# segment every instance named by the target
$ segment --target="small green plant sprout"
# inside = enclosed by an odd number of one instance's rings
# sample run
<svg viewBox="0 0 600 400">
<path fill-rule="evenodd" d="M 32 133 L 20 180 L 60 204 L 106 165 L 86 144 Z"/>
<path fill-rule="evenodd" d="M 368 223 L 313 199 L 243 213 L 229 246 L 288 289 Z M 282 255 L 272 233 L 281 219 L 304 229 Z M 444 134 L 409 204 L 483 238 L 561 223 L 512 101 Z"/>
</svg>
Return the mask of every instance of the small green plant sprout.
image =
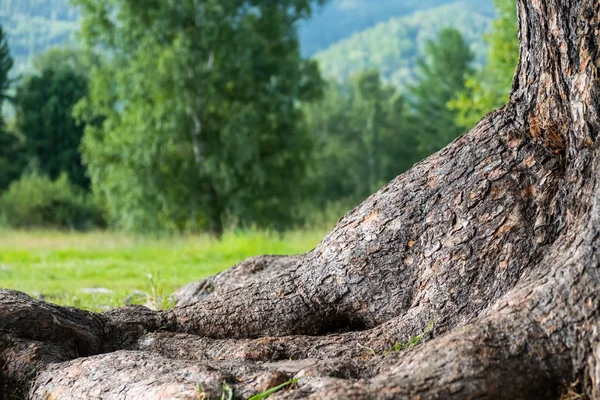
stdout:
<svg viewBox="0 0 600 400">
<path fill-rule="evenodd" d="M 222 392 L 220 400 L 232 400 L 233 398 L 233 391 L 231 387 L 225 382 L 227 381 L 223 381 L 222 390 Z"/>
<path fill-rule="evenodd" d="M 165 310 L 174 307 L 175 302 L 172 296 L 164 296 L 164 285 L 158 274 L 146 273 L 146 281 L 149 291 L 147 298 L 146 306 L 152 309 L 157 310 Z"/>
<path fill-rule="evenodd" d="M 199 383 L 197 384 L 198 400 L 210 400 L 210 396 L 207 394 L 202 385 L 202 384 Z"/>
<path fill-rule="evenodd" d="M 390 348 L 383 352 L 385 356 L 391 353 L 397 353 L 402 350 L 418 346 L 421 342 L 423 338 L 432 328 L 434 324 L 435 317 L 433 317 L 428 324 L 424 331 L 420 335 L 410 337 L 407 342 L 401 343 L 397 342 Z"/>
<path fill-rule="evenodd" d="M 289 385 L 292 385 L 298 381 L 298 378 L 296 378 L 289 380 L 279 385 L 257 394 L 249 398 L 248 400 L 260 400 L 265 399 L 271 395 Z"/>
<path fill-rule="evenodd" d="M 373 348 L 366 346 L 363 345 L 358 342 L 357 341 L 357 345 L 364 351 L 370 355 L 375 356 L 376 356 L 376 352 Z"/>
<path fill-rule="evenodd" d="M 223 381 L 222 390 L 220 400 L 232 400 L 233 396 L 233 391 L 231 387 L 225 382 L 227 381 Z M 210 396 L 205 390 L 202 384 L 198 383 L 197 385 L 198 399 L 201 400 L 210 400 Z"/>
</svg>

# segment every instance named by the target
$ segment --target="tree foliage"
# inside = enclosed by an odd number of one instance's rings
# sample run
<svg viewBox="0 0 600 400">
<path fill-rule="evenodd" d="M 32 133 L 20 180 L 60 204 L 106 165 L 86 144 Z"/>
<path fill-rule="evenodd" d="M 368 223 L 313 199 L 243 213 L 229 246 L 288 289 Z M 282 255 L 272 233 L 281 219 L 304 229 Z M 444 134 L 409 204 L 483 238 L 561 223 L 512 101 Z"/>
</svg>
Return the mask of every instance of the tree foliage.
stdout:
<svg viewBox="0 0 600 400">
<path fill-rule="evenodd" d="M 21 139 L 15 135 L 2 129 L 0 132 L 0 192 L 8 188 L 9 185 L 20 176 L 25 164 L 23 157 L 21 156 L 23 147 L 23 143 Z"/>
<path fill-rule="evenodd" d="M 91 72 L 90 100 L 81 103 L 78 110 L 81 119 L 104 117 L 101 127 L 87 126 L 84 142 L 84 155 L 96 192 L 101 196 L 113 224 L 126 229 L 145 230 L 151 229 L 182 230 L 207 228 L 219 233 L 225 220 L 234 220 L 244 225 L 252 224 L 280 228 L 293 219 L 300 199 L 310 145 L 299 104 L 319 96 L 321 83 L 316 64 L 301 59 L 295 24 L 310 14 L 312 2 L 307 0 L 290 0 L 274 2 L 231 0 L 176 1 L 148 1 L 143 3 L 127 0 L 109 1 L 76 0 L 83 14 L 82 33 L 89 50 L 100 49 L 110 52 L 106 62 Z"/>
<path fill-rule="evenodd" d="M 85 192 L 79 187 L 72 184 L 64 173 L 54 180 L 45 175 L 35 172 L 22 174 L 21 178 L 11 183 L 8 189 L 0 195 L 0 223 L 15 228 L 58 228 L 83 229 L 103 226 L 103 219 L 92 199 L 90 194 Z"/>
<path fill-rule="evenodd" d="M 471 65 L 473 58 L 473 54 L 459 31 L 453 28 L 444 28 L 441 32 L 437 42 L 431 41 L 427 42 L 425 58 L 420 60 L 418 64 L 418 70 L 419 80 L 417 84 L 409 87 L 409 106 L 408 127 L 418 144 L 417 150 L 421 156 L 425 157 L 442 148 L 455 138 L 464 132 L 464 129 L 456 124 L 457 112 L 448 108 L 447 104 L 456 94 L 464 89 L 466 76 L 472 72 Z"/>
<path fill-rule="evenodd" d="M 8 131 L 3 115 L 0 111 L 0 192 L 8 187 L 13 180 L 17 179 L 21 172 L 23 161 L 20 155 L 22 145 L 22 141 L 15 135 Z M 10 53 L 5 33 L 1 25 L 0 27 L 0 110 L 2 110 L 6 101 L 11 99 L 8 93 L 10 89 L 11 81 L 9 74 L 13 65 L 13 59 Z"/>
<path fill-rule="evenodd" d="M 403 129 L 404 101 L 395 88 L 384 84 L 377 71 L 367 71 L 353 78 L 343 85 L 330 82 L 322 101 L 307 107 L 308 124 L 315 137 L 315 164 L 313 180 L 316 186 L 315 190 L 317 203 L 322 206 L 328 203 L 341 203 L 345 208 L 356 204 L 380 187 L 389 180 L 410 167 L 415 160 L 411 136 Z"/>
<path fill-rule="evenodd" d="M 14 62 L 13 57 L 11 56 L 7 38 L 4 30 L 2 26 L 0 26 L 0 109 L 3 104 L 3 102 L 10 99 L 8 95 L 8 91 L 11 84 L 11 80 L 9 74 L 13 66 Z"/>
<path fill-rule="evenodd" d="M 450 108 L 459 112 L 457 122 L 465 128 L 470 128 L 478 122 L 483 115 L 503 105 L 507 102 L 513 75 L 518 59 L 518 28 L 516 14 L 516 4 L 514 0 L 495 0 L 498 16 L 494 22 L 492 32 L 484 37 L 489 46 L 488 62 L 484 68 L 467 79 L 465 90 L 458 94 L 456 98 L 450 102 Z"/>
<path fill-rule="evenodd" d="M 16 100 L 16 127 L 24 138 L 26 146 L 23 155 L 38 168 L 40 172 L 47 175 L 52 179 L 57 179 L 64 171 L 71 182 L 83 188 L 89 188 L 89 181 L 82 165 L 79 149 L 84 127 L 73 118 L 73 106 L 87 94 L 87 77 L 83 68 L 75 64 L 76 55 L 69 50 L 61 51 L 53 50 L 37 63 L 40 70 L 39 74 L 27 76 L 17 89 Z"/>
</svg>

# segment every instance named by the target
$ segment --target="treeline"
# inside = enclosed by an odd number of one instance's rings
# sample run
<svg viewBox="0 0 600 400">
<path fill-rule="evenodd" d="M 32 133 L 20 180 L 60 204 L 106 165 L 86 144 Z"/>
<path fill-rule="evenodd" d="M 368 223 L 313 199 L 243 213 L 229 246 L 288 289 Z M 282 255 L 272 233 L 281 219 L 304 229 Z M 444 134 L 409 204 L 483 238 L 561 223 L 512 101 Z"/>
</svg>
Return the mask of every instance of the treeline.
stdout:
<svg viewBox="0 0 600 400">
<path fill-rule="evenodd" d="M 0 100 L 13 104 L 15 119 L 0 122 L 0 224 L 18 227 L 45 226 L 77 228 L 104 227 L 146 232 L 155 231 L 177 232 L 208 231 L 220 234 L 226 226 L 252 226 L 279 230 L 324 219 L 329 211 L 338 216 L 424 157 L 439 149 L 472 126 L 473 121 L 505 101 L 516 59 L 516 21 L 513 0 L 498 0 L 499 16 L 489 37 L 491 63 L 475 71 L 472 52 L 459 31 L 445 27 L 436 40 L 429 40 L 417 66 L 417 83 L 401 91 L 384 83 L 378 71 L 365 71 L 340 84 L 323 80 L 316 62 L 301 58 L 296 27 L 298 21 L 308 17 L 318 1 L 292 0 L 273 2 L 230 0 L 206 0 L 198 7 L 195 1 L 133 3 L 123 0 L 75 0 L 82 17 L 81 49 L 53 49 L 36 60 L 35 73 L 12 82 L 9 78 L 12 61 L 3 31 L 0 40 Z"/>
</svg>

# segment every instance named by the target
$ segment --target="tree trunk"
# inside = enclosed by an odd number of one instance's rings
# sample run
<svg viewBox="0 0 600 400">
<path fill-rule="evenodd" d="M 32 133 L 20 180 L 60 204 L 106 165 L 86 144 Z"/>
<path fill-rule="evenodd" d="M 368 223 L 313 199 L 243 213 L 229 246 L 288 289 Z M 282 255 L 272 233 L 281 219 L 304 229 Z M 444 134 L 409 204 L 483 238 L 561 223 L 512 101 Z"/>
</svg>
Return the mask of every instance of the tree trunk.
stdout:
<svg viewBox="0 0 600 400">
<path fill-rule="evenodd" d="M 130 307 L 99 314 L 47 304 L 10 290 L 0 291 L 0 387 L 4 398 L 62 399 L 81 398 L 121 399 L 130 398 L 220 398 L 223 380 L 233 389 L 234 398 L 244 398 L 295 377 L 301 378 L 292 389 L 277 393 L 280 399 L 450 398 L 555 398 L 575 381 L 575 389 L 590 398 L 600 399 L 600 105 L 600 3 L 596 0 L 519 0 L 521 54 L 510 103 L 486 117 L 470 132 L 400 176 L 341 219 L 329 235 L 310 253 L 289 257 L 264 256 L 250 259 L 216 276 L 188 286 L 178 292 L 178 307 L 159 313 L 140 307 Z M 423 343 L 397 352 L 388 350 L 422 333 Z"/>
</svg>

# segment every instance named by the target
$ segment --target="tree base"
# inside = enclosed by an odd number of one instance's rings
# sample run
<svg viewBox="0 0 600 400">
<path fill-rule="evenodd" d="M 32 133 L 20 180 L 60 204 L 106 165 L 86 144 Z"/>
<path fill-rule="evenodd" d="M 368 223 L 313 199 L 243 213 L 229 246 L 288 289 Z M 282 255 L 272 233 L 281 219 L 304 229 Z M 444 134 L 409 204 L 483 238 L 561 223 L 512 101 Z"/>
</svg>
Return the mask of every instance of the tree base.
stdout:
<svg viewBox="0 0 600 400">
<path fill-rule="evenodd" d="M 296 377 L 301 379 L 291 389 L 278 392 L 278 398 L 352 399 L 385 398 L 555 398 L 574 381 L 580 381 L 579 390 L 591 398 L 600 398 L 600 261 L 600 191 L 598 185 L 599 147 L 583 150 L 576 162 L 565 163 L 562 155 L 551 151 L 520 131 L 514 108 L 509 106 L 488 116 L 472 131 L 386 186 L 344 217 L 318 247 L 307 254 L 289 257 L 264 256 L 250 259 L 220 274 L 184 288 L 178 294 L 178 307 L 160 313 L 141 307 L 129 307 L 98 314 L 37 301 L 20 292 L 0 290 L 0 385 L 2 398 L 62 399 L 187 398 L 220 398 L 224 381 L 238 398 L 246 398 Z M 416 346 L 401 346 L 411 339 Z"/>
</svg>

